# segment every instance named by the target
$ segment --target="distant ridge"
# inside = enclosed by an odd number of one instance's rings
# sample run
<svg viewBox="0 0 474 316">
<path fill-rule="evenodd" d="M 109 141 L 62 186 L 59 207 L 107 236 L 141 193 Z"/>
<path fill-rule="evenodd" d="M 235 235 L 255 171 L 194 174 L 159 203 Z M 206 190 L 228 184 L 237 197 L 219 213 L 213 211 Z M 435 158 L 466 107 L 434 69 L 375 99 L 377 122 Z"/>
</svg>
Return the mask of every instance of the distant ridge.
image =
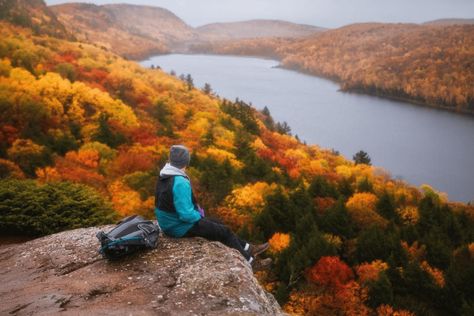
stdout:
<svg viewBox="0 0 474 316">
<path fill-rule="evenodd" d="M 298 24 L 290 22 L 278 20 L 265 20 L 252 20 L 235 22 L 207 24 L 196 28 L 202 40 L 214 40 L 251 38 L 274 37 L 302 37 L 326 30 L 324 28 L 305 24 Z"/>
<path fill-rule="evenodd" d="M 474 24 L 474 18 L 470 19 L 454 18 L 449 18 L 445 19 L 439 19 L 431 21 L 428 21 L 422 24 L 430 24 L 443 25 L 462 24 Z"/>
</svg>

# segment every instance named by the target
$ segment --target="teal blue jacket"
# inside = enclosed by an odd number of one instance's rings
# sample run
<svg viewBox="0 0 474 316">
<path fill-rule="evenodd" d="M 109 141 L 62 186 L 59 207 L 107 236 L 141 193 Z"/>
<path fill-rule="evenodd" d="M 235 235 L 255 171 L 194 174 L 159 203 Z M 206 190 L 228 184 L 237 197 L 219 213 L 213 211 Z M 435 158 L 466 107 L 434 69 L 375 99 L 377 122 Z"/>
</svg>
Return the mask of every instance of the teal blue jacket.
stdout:
<svg viewBox="0 0 474 316">
<path fill-rule="evenodd" d="M 174 181 L 172 192 L 173 192 L 173 200 L 176 211 L 176 213 L 171 213 L 155 208 L 155 214 L 161 228 L 165 234 L 174 237 L 183 237 L 189 229 L 198 221 L 202 218 L 192 201 L 192 191 L 190 182 L 186 177 L 182 176 L 176 175 Z"/>
</svg>

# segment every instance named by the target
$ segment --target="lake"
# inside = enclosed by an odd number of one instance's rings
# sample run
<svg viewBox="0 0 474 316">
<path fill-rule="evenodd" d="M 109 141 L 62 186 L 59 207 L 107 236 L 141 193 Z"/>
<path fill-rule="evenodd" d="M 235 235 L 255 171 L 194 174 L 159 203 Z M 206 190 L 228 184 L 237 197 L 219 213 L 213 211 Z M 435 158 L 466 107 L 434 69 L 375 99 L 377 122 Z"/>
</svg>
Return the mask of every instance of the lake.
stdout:
<svg viewBox="0 0 474 316">
<path fill-rule="evenodd" d="M 339 85 L 328 80 L 278 68 L 278 61 L 254 58 L 228 56 L 171 54 L 153 57 L 140 63 L 145 67 L 158 66 L 169 73 L 172 69 L 178 74 L 191 74 L 196 87 L 203 87 L 205 83 L 209 83 L 217 94 L 231 100 L 237 98 L 252 103 L 258 110 L 267 106 L 276 121 L 287 121 L 293 132 L 309 144 L 316 144 L 326 148 L 333 148 L 349 159 L 360 150 L 366 151 L 372 159 L 372 164 L 383 168 L 390 172 L 393 177 L 402 179 L 416 186 L 426 183 L 443 192 L 447 192 L 451 200 L 467 202 L 474 199 L 474 117 L 449 112 L 376 97 L 339 91 Z"/>
</svg>

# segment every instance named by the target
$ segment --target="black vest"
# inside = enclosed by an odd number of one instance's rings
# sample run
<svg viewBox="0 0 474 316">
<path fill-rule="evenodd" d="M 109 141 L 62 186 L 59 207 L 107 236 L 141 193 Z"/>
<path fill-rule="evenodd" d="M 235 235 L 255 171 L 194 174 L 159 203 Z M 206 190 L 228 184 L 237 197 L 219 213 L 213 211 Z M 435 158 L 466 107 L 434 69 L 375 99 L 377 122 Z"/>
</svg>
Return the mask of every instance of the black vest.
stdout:
<svg viewBox="0 0 474 316">
<path fill-rule="evenodd" d="M 155 207 L 163 211 L 174 213 L 177 211 L 174 205 L 173 194 L 173 189 L 175 176 L 160 176 L 158 180 L 156 185 L 155 196 Z M 196 209 L 197 204 L 196 200 L 192 190 L 191 191 L 191 196 L 192 202 Z"/>
</svg>

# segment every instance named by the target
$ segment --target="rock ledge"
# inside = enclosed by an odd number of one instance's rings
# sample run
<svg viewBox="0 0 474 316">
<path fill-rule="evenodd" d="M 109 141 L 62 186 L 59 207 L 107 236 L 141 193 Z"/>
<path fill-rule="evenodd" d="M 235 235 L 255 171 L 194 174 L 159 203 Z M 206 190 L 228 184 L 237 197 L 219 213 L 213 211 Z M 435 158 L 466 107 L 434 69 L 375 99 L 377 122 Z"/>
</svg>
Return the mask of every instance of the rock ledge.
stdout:
<svg viewBox="0 0 474 316">
<path fill-rule="evenodd" d="M 216 242 L 210 242 L 200 238 L 180 239 L 161 238 L 157 249 L 112 263 L 104 260 L 97 252 L 99 245 L 95 235 L 98 230 L 108 231 L 112 226 L 72 230 L 48 236 L 17 245 L 11 245 L 0 248 L 0 315 L 43 315 L 57 313 L 65 314 L 116 315 L 230 315 L 236 314 L 253 315 L 277 315 L 282 314 L 280 307 L 271 294 L 264 291 L 254 277 L 252 271 L 238 252 Z"/>
</svg>

